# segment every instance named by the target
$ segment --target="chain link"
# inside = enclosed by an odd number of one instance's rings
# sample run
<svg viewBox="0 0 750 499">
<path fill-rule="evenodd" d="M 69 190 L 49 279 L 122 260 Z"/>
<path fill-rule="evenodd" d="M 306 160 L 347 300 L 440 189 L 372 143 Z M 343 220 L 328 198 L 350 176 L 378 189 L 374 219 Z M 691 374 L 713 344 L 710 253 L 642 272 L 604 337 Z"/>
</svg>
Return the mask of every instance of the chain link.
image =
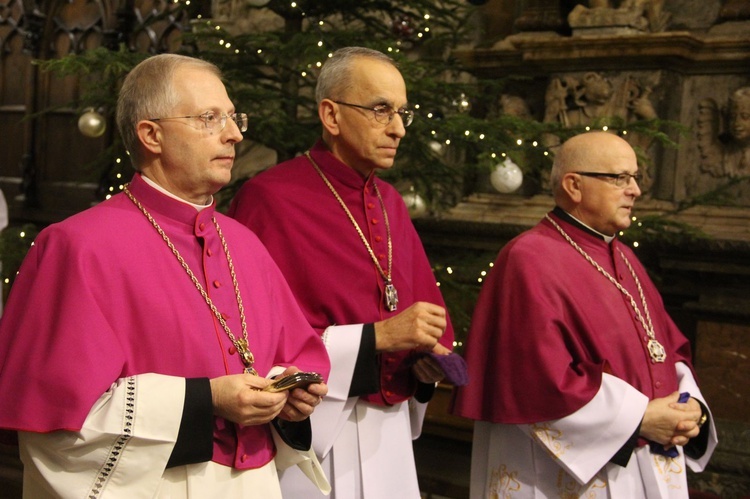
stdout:
<svg viewBox="0 0 750 499">
<path fill-rule="evenodd" d="M 392 282 L 392 241 L 389 221 L 382 197 L 376 184 L 373 181 L 373 186 L 380 203 L 386 227 L 387 234 L 388 256 L 388 273 L 384 271 L 363 232 L 343 200 L 317 164 L 312 158 L 308 150 L 305 154 L 315 169 L 339 203 L 359 235 L 375 265 L 383 278 L 388 285 Z"/>
</svg>

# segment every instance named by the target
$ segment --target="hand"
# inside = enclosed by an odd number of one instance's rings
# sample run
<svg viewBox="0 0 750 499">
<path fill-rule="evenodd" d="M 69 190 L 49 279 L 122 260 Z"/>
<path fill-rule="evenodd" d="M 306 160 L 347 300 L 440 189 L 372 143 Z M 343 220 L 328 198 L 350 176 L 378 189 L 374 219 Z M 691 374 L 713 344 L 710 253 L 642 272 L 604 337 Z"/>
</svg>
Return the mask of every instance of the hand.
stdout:
<svg viewBox="0 0 750 499">
<path fill-rule="evenodd" d="M 412 371 L 419 381 L 426 384 L 432 384 L 440 381 L 446 376 L 439 364 L 434 359 L 426 355 L 419 358 L 412 367 Z M 439 343 L 433 348 L 433 353 L 436 353 L 440 355 L 447 355 L 451 353 L 451 351 Z"/>
<path fill-rule="evenodd" d="M 397 315 L 374 324 L 376 341 L 376 351 L 381 352 L 387 351 L 389 352 L 415 349 L 423 351 L 431 351 L 435 346 L 447 327 L 446 313 L 443 307 L 425 302 L 416 302 Z"/>
<path fill-rule="evenodd" d="M 294 388 L 289 394 L 287 401 L 279 415 L 280 419 L 297 422 L 308 418 L 327 393 L 328 389 L 326 383 L 313 383 L 304 388 Z M 286 369 L 280 376 L 284 376 L 299 372 L 298 368 L 293 366 Z"/>
<path fill-rule="evenodd" d="M 679 445 L 683 446 L 687 444 L 691 438 L 694 438 L 699 435 L 700 431 L 699 421 L 702 416 L 702 410 L 698 401 L 692 397 L 685 403 L 671 403 L 669 407 L 685 413 L 685 419 L 678 423 L 674 436 L 671 443 L 674 445 Z M 697 418 L 691 418 L 697 414 Z"/>
<path fill-rule="evenodd" d="M 646 409 L 641 426 L 640 435 L 649 440 L 663 445 L 667 448 L 676 445 L 685 445 L 688 441 L 699 433 L 697 422 L 701 415 L 700 406 L 694 401 L 695 405 L 689 403 L 683 404 L 678 404 L 679 392 L 674 392 L 668 396 L 650 401 Z"/>
<path fill-rule="evenodd" d="M 288 393 L 273 393 L 260 391 L 270 384 L 272 380 L 249 374 L 237 374 L 210 379 L 213 406 L 215 415 L 244 426 L 265 424 L 269 422 L 279 414 L 286 404 Z"/>
</svg>

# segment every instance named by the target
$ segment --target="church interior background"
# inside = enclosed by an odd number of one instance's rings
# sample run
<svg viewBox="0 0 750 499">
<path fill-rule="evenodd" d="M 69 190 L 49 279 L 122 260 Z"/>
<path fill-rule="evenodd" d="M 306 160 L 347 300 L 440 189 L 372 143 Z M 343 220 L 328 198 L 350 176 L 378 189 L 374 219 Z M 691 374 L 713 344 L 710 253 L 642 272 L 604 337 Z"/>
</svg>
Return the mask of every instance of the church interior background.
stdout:
<svg viewBox="0 0 750 499">
<path fill-rule="evenodd" d="M 485 109 L 475 105 L 473 115 L 508 116 L 552 131 L 617 126 L 640 151 L 644 195 L 636 205 L 637 219 L 659 221 L 654 230 L 641 232 L 631 241 L 659 288 L 673 318 L 692 342 L 698 377 L 718 424 L 720 444 L 706 472 L 689 476 L 694 497 L 750 498 L 750 221 L 750 0 L 589 0 L 468 0 L 474 37 L 451 52 L 468 76 L 485 81 L 504 81 Z M 106 155 L 115 138 L 103 110 L 69 105 L 81 98 L 81 83 L 75 76 L 52 76 L 33 61 L 56 59 L 106 46 L 143 54 L 181 50 L 181 35 L 196 28 L 196 19 L 222 21 L 240 31 L 258 27 L 252 16 L 277 16 L 268 9 L 282 0 L 213 0 L 191 10 L 192 19 L 174 8 L 185 0 L 0 0 L 0 185 L 8 205 L 10 223 L 0 242 L 7 294 L 13 265 L 38 229 L 88 207 L 108 194 L 104 174 L 90 171 L 93 159 Z M 553 206 L 535 150 L 553 151 L 560 137 L 549 133 L 524 152 L 495 160 L 496 167 L 465 177 L 460 195 L 438 208 L 406 182 L 404 194 L 460 332 L 466 330 L 474 298 L 490 263 L 504 243 L 534 224 Z M 423 436 L 414 443 L 420 479 L 426 497 L 467 498 L 472 423 L 448 414 L 451 386 L 441 385 L 429 411 Z M 21 467 L 13 445 L 0 445 L 0 497 L 20 497 Z M 274 163 L 279 157 L 248 139 L 234 173 L 239 179 Z M 414 34 L 418 22 L 395 12 L 383 22 L 392 23 L 394 35 Z M 429 137 L 415 137 L 456 164 L 468 157 Z M 664 134 L 637 132 L 642 123 L 657 127 L 667 123 Z"/>
</svg>

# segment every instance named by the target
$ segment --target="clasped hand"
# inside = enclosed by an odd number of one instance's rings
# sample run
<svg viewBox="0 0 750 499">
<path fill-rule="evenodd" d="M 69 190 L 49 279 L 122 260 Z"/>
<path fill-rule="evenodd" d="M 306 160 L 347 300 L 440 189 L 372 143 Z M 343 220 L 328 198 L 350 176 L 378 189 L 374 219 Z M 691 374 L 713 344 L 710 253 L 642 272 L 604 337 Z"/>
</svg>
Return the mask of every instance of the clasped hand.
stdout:
<svg viewBox="0 0 750 499">
<path fill-rule="evenodd" d="M 210 379 L 213 406 L 215 415 L 244 426 L 265 424 L 277 417 L 289 421 L 302 421 L 311 415 L 314 409 L 327 393 L 328 389 L 326 383 L 316 383 L 289 391 L 274 393 L 263 391 L 273 380 L 249 374 L 237 374 Z M 298 368 L 292 366 L 287 369 L 279 376 L 283 376 L 299 372 Z"/>
<path fill-rule="evenodd" d="M 701 432 L 698 423 L 702 414 L 701 407 L 697 400 L 691 398 L 685 403 L 678 403 L 679 393 L 675 392 L 666 397 L 655 399 L 649 402 L 642 421 L 640 435 L 649 440 L 664 445 L 665 449 L 675 446 L 685 446 L 691 438 L 695 438 Z"/>
</svg>

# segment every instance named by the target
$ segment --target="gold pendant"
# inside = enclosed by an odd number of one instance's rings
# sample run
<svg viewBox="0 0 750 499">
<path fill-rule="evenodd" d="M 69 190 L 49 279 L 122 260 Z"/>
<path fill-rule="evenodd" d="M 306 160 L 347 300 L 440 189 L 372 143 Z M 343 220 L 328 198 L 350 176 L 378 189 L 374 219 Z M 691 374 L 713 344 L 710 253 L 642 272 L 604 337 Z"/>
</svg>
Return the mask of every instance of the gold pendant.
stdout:
<svg viewBox="0 0 750 499">
<path fill-rule="evenodd" d="M 252 353 L 249 349 L 247 340 L 243 338 L 236 341 L 236 347 L 238 352 L 245 367 L 245 372 L 252 374 L 257 374 L 253 367 L 254 363 L 254 357 Z"/>
<path fill-rule="evenodd" d="M 658 341 L 654 339 L 650 339 L 647 345 L 649 352 L 653 362 L 658 363 L 664 362 L 666 358 L 666 352 L 664 348 Z"/>
<path fill-rule="evenodd" d="M 398 300 L 398 294 L 396 288 L 390 281 L 385 284 L 385 300 L 387 309 L 392 312 L 397 310 Z"/>
</svg>

